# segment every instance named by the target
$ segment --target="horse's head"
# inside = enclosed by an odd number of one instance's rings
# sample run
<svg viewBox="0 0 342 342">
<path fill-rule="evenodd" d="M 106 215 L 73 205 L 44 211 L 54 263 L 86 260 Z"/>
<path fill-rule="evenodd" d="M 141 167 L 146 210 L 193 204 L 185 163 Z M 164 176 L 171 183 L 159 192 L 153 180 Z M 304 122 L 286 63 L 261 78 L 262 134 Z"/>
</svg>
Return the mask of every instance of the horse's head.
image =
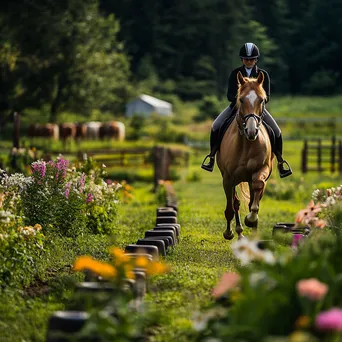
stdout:
<svg viewBox="0 0 342 342">
<path fill-rule="evenodd" d="M 257 139 L 262 119 L 266 95 L 265 91 L 262 86 L 264 80 L 264 76 L 263 72 L 260 72 L 257 78 L 244 78 L 240 71 L 237 73 L 237 78 L 239 86 L 237 97 L 237 120 L 240 132 L 244 134 L 248 140 L 253 141 Z"/>
</svg>

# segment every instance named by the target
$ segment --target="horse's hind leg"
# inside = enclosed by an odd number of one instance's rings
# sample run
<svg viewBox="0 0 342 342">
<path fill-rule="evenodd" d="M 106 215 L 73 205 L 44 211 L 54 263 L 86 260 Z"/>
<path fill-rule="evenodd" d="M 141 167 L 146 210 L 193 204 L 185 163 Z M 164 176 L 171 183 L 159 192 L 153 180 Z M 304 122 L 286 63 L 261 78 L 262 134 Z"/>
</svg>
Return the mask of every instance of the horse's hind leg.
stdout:
<svg viewBox="0 0 342 342">
<path fill-rule="evenodd" d="M 243 232 L 243 228 L 241 223 L 239 211 L 240 205 L 240 201 L 236 193 L 235 188 L 234 188 L 233 192 L 234 198 L 233 202 L 233 206 L 235 214 L 236 228 L 235 227 L 236 232 L 238 235 L 238 239 L 242 238 L 243 237 L 242 232 Z"/>
<path fill-rule="evenodd" d="M 233 239 L 234 235 L 233 231 L 231 230 L 230 223 L 234 216 L 233 201 L 233 188 L 232 184 L 224 179 L 223 180 L 223 185 L 226 196 L 226 202 L 225 217 L 227 222 L 227 226 L 226 230 L 223 234 L 223 235 L 225 239 L 229 240 Z"/>
<path fill-rule="evenodd" d="M 251 189 L 251 195 L 250 212 L 245 218 L 245 222 L 246 226 L 253 228 L 257 228 L 258 222 L 259 203 L 263 195 L 264 190 L 265 186 L 265 181 L 259 178 L 252 180 Z"/>
</svg>

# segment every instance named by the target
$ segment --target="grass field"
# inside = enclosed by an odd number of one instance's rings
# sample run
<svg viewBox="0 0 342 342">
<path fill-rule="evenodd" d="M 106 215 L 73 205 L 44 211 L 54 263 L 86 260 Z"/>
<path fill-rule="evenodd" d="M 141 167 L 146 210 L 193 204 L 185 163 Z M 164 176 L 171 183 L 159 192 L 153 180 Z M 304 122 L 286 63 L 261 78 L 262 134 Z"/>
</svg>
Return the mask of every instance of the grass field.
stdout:
<svg viewBox="0 0 342 342">
<path fill-rule="evenodd" d="M 179 203 L 179 222 L 181 226 L 180 242 L 173 251 L 167 255 L 166 261 L 171 267 L 170 273 L 153 279 L 146 300 L 156 306 L 166 318 L 164 323 L 156 329 L 150 337 L 152 342 L 189 341 L 189 332 L 192 328 L 192 320 L 194 313 L 209 305 L 212 300 L 210 293 L 223 271 L 234 269 L 236 262 L 230 249 L 231 242 L 224 240 L 222 235 L 226 225 L 223 212 L 225 208 L 225 198 L 218 169 L 211 173 L 201 170 L 200 165 L 207 151 L 192 151 L 189 168 L 176 168 L 179 179 L 173 183 Z M 77 255 L 88 254 L 100 259 L 108 258 L 107 248 L 112 245 L 124 247 L 142 237 L 145 231 L 154 227 L 156 206 L 160 205 L 152 191 L 152 184 L 135 182 L 132 201 L 120 205 L 117 226 L 117 233 L 112 238 L 95 236 L 80 237 L 75 240 L 58 238 L 39 262 L 36 282 L 23 291 L 12 289 L 0 293 L 0 341 L 8 342 L 27 341 L 44 341 L 49 315 L 55 310 L 67 307 L 72 298 L 74 284 L 82 278 L 71 271 L 71 265 Z M 306 206 L 314 189 L 336 186 L 342 183 L 342 177 L 336 173 L 332 175 L 327 172 L 302 174 L 300 170 L 300 155 L 303 144 L 302 140 L 284 140 L 284 157 L 292 166 L 294 173 L 290 178 L 280 179 L 275 171 L 269 180 L 264 197 L 261 202 L 259 217 L 259 231 L 265 239 L 271 238 L 272 226 L 277 222 L 293 222 L 297 211 Z M 196 126 L 184 119 L 181 129 L 187 130 L 206 143 L 209 134 L 210 122 Z M 295 112 L 290 105 L 288 99 L 279 99 L 277 117 Z M 340 98 L 333 100 L 329 113 L 338 116 L 341 105 Z M 305 100 L 296 112 L 304 115 L 309 108 L 309 101 Z M 321 110 L 325 109 L 331 101 L 319 99 L 316 103 L 322 104 Z M 189 116 L 194 115 L 195 111 L 193 107 L 188 107 Z M 329 138 L 329 130 L 322 130 L 324 137 Z M 246 213 L 246 204 L 242 209 L 242 218 Z M 292 129 L 286 132 L 285 138 L 289 138 Z M 142 143 L 138 142 L 129 145 L 134 147 Z M 246 228 L 245 235 L 250 235 L 250 231 Z M 96 147 L 104 147 L 99 142 Z M 9 147 L 10 143 L 1 145 Z M 272 103 L 277 104 L 275 97 Z M 71 146 L 72 151 L 77 147 Z"/>
</svg>

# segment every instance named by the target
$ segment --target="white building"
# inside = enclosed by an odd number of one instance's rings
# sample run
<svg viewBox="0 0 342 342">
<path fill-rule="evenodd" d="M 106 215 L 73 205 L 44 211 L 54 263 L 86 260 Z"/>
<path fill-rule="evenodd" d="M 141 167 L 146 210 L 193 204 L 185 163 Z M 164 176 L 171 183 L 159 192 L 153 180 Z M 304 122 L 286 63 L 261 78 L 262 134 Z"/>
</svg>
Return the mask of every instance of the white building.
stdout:
<svg viewBox="0 0 342 342">
<path fill-rule="evenodd" d="M 145 94 L 143 94 L 135 99 L 127 103 L 126 108 L 126 117 L 132 116 L 135 114 L 141 115 L 148 116 L 153 113 L 156 113 L 160 115 L 166 116 L 170 116 L 172 113 L 172 104 L 170 103 L 156 98 Z"/>
</svg>

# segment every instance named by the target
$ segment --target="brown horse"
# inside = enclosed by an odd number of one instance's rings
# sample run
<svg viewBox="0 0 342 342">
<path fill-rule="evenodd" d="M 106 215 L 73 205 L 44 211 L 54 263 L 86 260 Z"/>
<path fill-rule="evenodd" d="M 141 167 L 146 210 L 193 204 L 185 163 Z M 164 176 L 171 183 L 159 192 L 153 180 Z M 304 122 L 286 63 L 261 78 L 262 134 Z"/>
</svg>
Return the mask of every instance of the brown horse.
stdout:
<svg viewBox="0 0 342 342">
<path fill-rule="evenodd" d="M 240 219 L 239 213 L 240 201 L 236 193 L 235 187 L 238 185 L 243 189 L 243 185 L 248 183 L 249 187 L 249 213 L 245 219 L 246 226 L 250 227 L 257 228 L 258 219 L 259 203 L 263 195 L 267 180 L 271 174 L 273 161 L 274 156 L 272 152 L 271 143 L 266 129 L 262 123 L 263 110 L 266 98 L 266 94 L 262 86 L 264 79 L 264 75 L 261 71 L 256 79 L 250 78 L 244 78 L 239 71 L 237 78 L 239 86 L 238 90 L 236 106 L 236 117 L 225 133 L 223 137 L 217 157 L 217 163 L 222 175 L 223 181 L 223 185 L 227 201 L 225 213 L 225 217 L 227 221 L 227 229 L 223 234 L 226 239 L 231 239 L 235 236 L 229 224 L 235 215 L 236 225 L 235 229 L 239 239 L 242 237 L 243 228 Z M 242 191 L 242 195 L 247 192 Z"/>
</svg>

